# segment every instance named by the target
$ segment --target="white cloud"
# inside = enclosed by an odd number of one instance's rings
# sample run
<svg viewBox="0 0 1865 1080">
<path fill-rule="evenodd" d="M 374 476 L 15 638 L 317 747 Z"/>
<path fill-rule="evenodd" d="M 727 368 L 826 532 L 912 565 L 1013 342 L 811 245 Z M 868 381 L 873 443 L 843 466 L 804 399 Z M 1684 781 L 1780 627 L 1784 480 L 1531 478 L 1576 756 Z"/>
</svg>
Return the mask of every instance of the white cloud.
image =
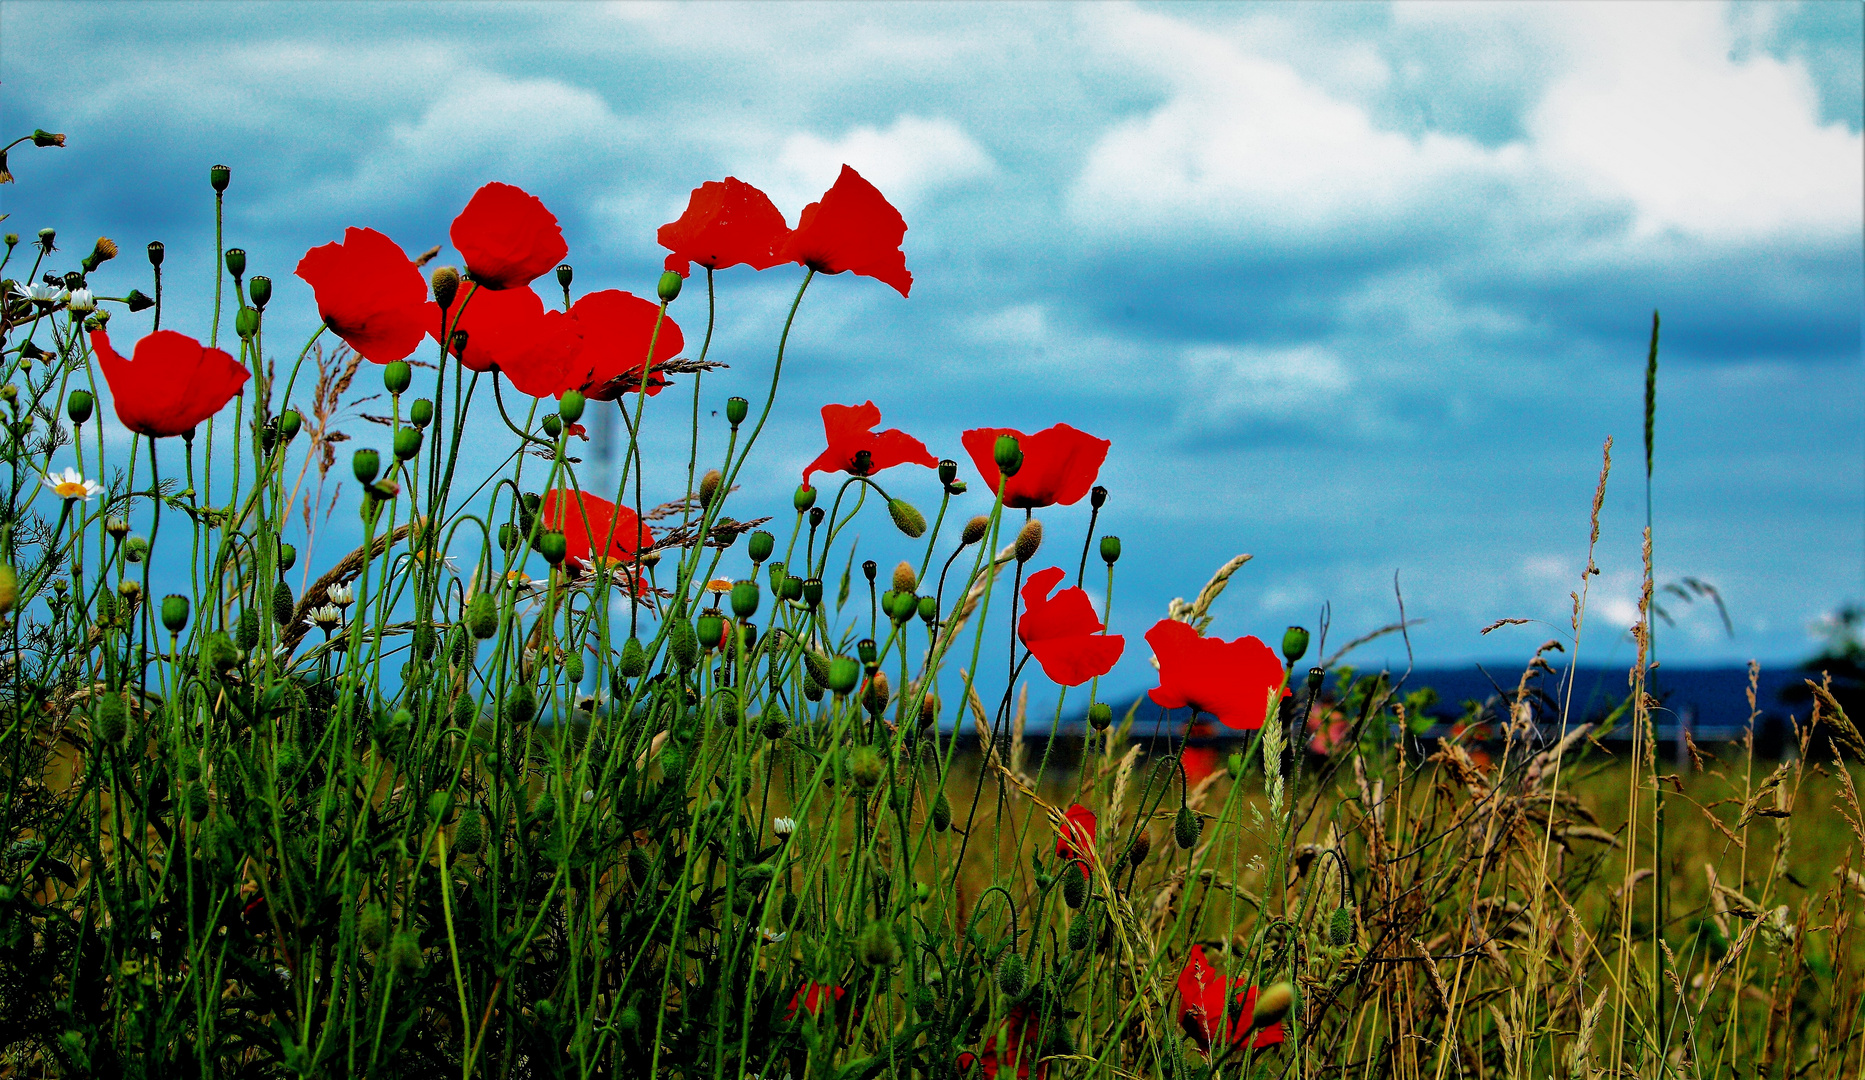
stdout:
<svg viewBox="0 0 1865 1080">
<path fill-rule="evenodd" d="M 1339 358 L 1326 348 L 1310 345 L 1278 349 L 1200 345 L 1185 350 L 1182 386 L 1196 389 L 1183 397 L 1182 419 L 1202 427 L 1249 425 L 1255 423 L 1306 426 L 1317 410 L 1342 397 L 1354 381 Z"/>
<path fill-rule="evenodd" d="M 936 190 L 992 175 L 997 168 L 988 153 L 952 121 L 903 114 L 884 130 L 869 126 L 856 127 L 837 140 L 806 132 L 793 134 L 783 142 L 770 195 L 793 221 L 803 205 L 816 199 L 834 182 L 843 164 L 848 164 L 883 192 L 898 208 L 910 209 Z"/>
</svg>

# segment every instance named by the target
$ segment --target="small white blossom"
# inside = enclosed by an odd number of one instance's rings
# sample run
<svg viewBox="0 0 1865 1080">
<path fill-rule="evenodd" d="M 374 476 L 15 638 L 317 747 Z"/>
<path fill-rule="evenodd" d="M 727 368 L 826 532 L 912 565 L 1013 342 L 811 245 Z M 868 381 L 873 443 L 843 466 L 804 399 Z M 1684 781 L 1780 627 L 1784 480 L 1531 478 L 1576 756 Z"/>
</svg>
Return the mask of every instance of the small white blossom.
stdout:
<svg viewBox="0 0 1865 1080">
<path fill-rule="evenodd" d="M 90 497 L 101 492 L 103 488 L 98 483 L 84 478 L 75 469 L 67 467 L 62 473 L 48 473 L 42 479 L 42 483 L 63 499 L 80 499 L 87 502 Z"/>
<path fill-rule="evenodd" d="M 54 305 L 66 299 L 69 294 L 62 287 L 43 282 L 34 282 L 25 289 L 24 294 L 28 298 L 41 304 L 49 306 Z"/>
<path fill-rule="evenodd" d="M 326 604 L 314 608 L 309 612 L 306 621 L 306 625 L 324 630 L 328 634 L 342 621 L 342 612 L 333 605 Z"/>
<path fill-rule="evenodd" d="M 587 789 L 582 794 L 581 799 L 584 804 L 590 804 L 594 802 L 596 798 L 595 791 Z"/>
<path fill-rule="evenodd" d="M 353 591 L 347 584 L 336 584 L 329 587 L 326 592 L 329 603 L 339 608 L 345 608 L 355 601 Z"/>
<path fill-rule="evenodd" d="M 774 833 L 781 838 L 787 838 L 795 831 L 797 822 L 791 817 L 779 817 L 773 820 L 772 826 Z"/>
<path fill-rule="evenodd" d="M 779 932 L 766 928 L 761 928 L 760 933 L 764 940 L 770 944 L 777 944 L 783 942 L 788 936 L 788 932 Z"/>
<path fill-rule="evenodd" d="M 77 313 L 84 313 L 96 310 L 96 302 L 93 292 L 87 288 L 80 288 L 71 292 L 68 297 L 68 310 Z"/>
</svg>

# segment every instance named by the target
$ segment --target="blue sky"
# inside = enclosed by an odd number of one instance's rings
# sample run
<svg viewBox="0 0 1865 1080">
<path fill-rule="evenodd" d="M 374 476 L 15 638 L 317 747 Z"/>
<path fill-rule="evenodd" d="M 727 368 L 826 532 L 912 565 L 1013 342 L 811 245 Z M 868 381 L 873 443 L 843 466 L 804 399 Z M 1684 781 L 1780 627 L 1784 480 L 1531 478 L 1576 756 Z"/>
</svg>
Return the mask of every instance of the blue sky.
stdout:
<svg viewBox="0 0 1865 1080">
<path fill-rule="evenodd" d="M 205 329 L 199 296 L 213 252 L 206 166 L 232 165 L 228 236 L 280 284 L 268 326 L 314 326 L 308 288 L 288 276 L 301 252 L 355 224 L 385 230 L 412 253 L 445 241 L 447 224 L 477 185 L 496 178 L 533 190 L 563 218 L 579 287 L 650 290 L 662 253 L 652 238 L 699 182 L 732 174 L 766 189 L 791 218 L 850 162 L 906 213 L 913 298 L 847 275 L 811 286 L 775 420 L 747 487 L 775 508 L 820 444 L 819 404 L 864 401 L 950 457 L 964 426 L 1069 423 L 1113 440 L 1104 527 L 1125 539 L 1113 621 L 1131 642 L 1116 682 L 1147 680 L 1139 633 L 1232 553 L 1254 554 L 1220 605 L 1219 633 L 1274 635 L 1331 600 L 1337 641 L 1389 620 L 1399 571 L 1421 661 L 1520 658 L 1561 629 L 1586 558 L 1587 513 L 1605 438 L 1616 440 L 1584 660 L 1623 662 L 1639 576 L 1643 352 L 1653 307 L 1665 314 L 1655 488 L 1657 576 L 1712 581 L 1728 599 L 1734 637 L 1706 610 L 1684 610 L 1660 643 L 1670 663 L 1797 660 L 1811 650 L 1808 623 L 1865 590 L 1865 375 L 1861 363 L 1861 6 L 1854 4 L 1156 5 L 5 5 L 0 6 L 4 128 L 69 132 L 67 150 L 15 151 L 7 228 L 168 244 L 175 327 Z M 762 383 L 794 273 L 721 274 L 724 374 L 706 385 L 709 408 Z M 662 410 L 648 444 L 670 461 L 685 442 L 676 409 Z M 1046 515 L 1055 547 L 1079 544 L 1086 505 Z M 126 256 L 97 275 L 99 286 L 146 284 L 142 259 Z M 899 557 L 878 518 L 863 553 Z M 1481 637 L 1481 627 L 1504 616 L 1545 621 Z M 911 476 L 899 484 L 925 507 L 937 485 Z M 675 312 L 696 338 L 702 313 L 684 297 Z"/>
</svg>

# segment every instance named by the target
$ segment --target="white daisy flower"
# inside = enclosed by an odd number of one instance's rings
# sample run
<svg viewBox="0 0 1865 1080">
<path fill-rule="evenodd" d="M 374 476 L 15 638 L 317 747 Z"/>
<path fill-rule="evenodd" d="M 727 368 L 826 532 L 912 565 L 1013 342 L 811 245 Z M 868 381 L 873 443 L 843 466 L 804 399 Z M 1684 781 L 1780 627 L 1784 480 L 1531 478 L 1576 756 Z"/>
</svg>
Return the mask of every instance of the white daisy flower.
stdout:
<svg viewBox="0 0 1865 1080">
<path fill-rule="evenodd" d="M 781 838 L 788 838 L 796 829 L 796 820 L 790 817 L 779 817 L 773 820 L 772 826 L 774 833 Z"/>
<path fill-rule="evenodd" d="M 67 467 L 62 473 L 48 473 L 42 479 L 42 483 L 63 499 L 80 499 L 87 502 L 90 497 L 101 492 L 103 488 L 98 483 L 84 478 L 75 469 Z"/>
<path fill-rule="evenodd" d="M 336 584 L 329 587 L 326 591 L 327 598 L 330 604 L 340 609 L 345 608 L 354 602 L 353 590 L 346 584 Z"/>
<path fill-rule="evenodd" d="M 50 306 L 66 299 L 69 294 L 62 287 L 43 282 L 34 282 L 25 289 L 23 294 L 30 299 L 44 305 Z"/>
<path fill-rule="evenodd" d="M 788 932 L 780 932 L 774 931 L 768 928 L 761 928 L 760 933 L 764 940 L 770 944 L 777 944 L 783 942 L 788 936 Z"/>
<path fill-rule="evenodd" d="M 342 612 L 334 605 L 326 604 L 311 609 L 307 616 L 305 625 L 324 630 L 328 635 L 342 620 Z"/>
<path fill-rule="evenodd" d="M 96 310 L 96 303 L 94 293 L 87 288 L 80 288 L 71 292 L 68 297 L 68 310 L 75 313 L 86 313 Z"/>
</svg>

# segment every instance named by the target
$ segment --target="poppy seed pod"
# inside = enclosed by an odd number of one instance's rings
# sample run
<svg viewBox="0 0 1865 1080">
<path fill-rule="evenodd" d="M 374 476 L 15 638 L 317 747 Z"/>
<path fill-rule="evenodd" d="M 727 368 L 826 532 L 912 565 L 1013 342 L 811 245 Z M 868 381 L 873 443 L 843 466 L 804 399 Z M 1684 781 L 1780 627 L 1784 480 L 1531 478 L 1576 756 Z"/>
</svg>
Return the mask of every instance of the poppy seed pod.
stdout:
<svg viewBox="0 0 1865 1080">
<path fill-rule="evenodd" d="M 624 678 L 635 678 L 645 673 L 647 669 L 647 660 L 644 648 L 638 638 L 632 636 L 624 644 L 618 662 L 618 671 Z"/>
<path fill-rule="evenodd" d="M 857 642 L 857 656 L 862 664 L 869 665 L 876 663 L 878 654 L 876 643 L 871 639 L 863 639 Z"/>
<path fill-rule="evenodd" d="M 849 474 L 856 476 L 868 476 L 873 470 L 873 458 L 872 451 L 866 449 L 856 450 L 848 469 Z"/>
<path fill-rule="evenodd" d="M 767 531 L 759 530 L 751 535 L 748 545 L 748 553 L 754 564 L 760 564 L 770 557 L 774 549 L 774 535 Z"/>
<path fill-rule="evenodd" d="M 741 424 L 747 418 L 749 405 L 746 398 L 735 396 L 728 399 L 726 409 L 727 418 L 730 425 L 735 428 Z"/>
<path fill-rule="evenodd" d="M 430 284 L 434 301 L 444 311 L 450 308 L 456 296 L 461 283 L 459 272 L 451 266 L 442 266 L 435 269 L 430 276 Z"/>
<path fill-rule="evenodd" d="M 81 424 L 87 422 L 92 414 L 94 406 L 94 398 L 88 391 L 80 390 L 73 390 L 68 397 L 67 406 L 67 413 L 74 424 Z"/>
<path fill-rule="evenodd" d="M 701 613 L 697 620 L 696 639 L 698 646 L 703 649 L 711 649 L 721 647 L 726 639 L 727 625 L 722 615 L 714 609 Z"/>
<path fill-rule="evenodd" d="M 799 514 L 809 510 L 814 504 L 816 497 L 816 489 L 806 484 L 798 486 L 793 496 L 793 506 Z"/>
<path fill-rule="evenodd" d="M 861 672 L 861 664 L 856 660 L 844 657 L 836 657 L 831 662 L 828 669 L 828 678 L 825 685 L 838 696 L 844 696 L 853 690 L 860 680 Z"/>
<path fill-rule="evenodd" d="M 885 673 L 877 671 L 870 677 L 862 695 L 863 704 L 872 715 L 878 716 L 884 712 L 891 698 L 891 687 Z"/>
<path fill-rule="evenodd" d="M 938 474 L 942 485 L 949 485 L 953 483 L 957 474 L 957 462 L 952 459 L 942 459 L 938 464 Z"/>
<path fill-rule="evenodd" d="M 398 396 L 407 390 L 411 382 L 412 376 L 411 366 L 405 361 L 398 360 L 387 364 L 383 370 L 383 381 L 385 389 L 391 394 Z"/>
<path fill-rule="evenodd" d="M 710 469 L 702 476 L 699 486 L 699 496 L 701 506 L 710 506 L 723 485 L 723 474 L 718 469 Z"/>
<path fill-rule="evenodd" d="M 668 304 L 674 301 L 680 293 L 684 280 L 681 275 L 673 271 L 664 271 L 657 283 L 657 295 L 662 304 Z"/>
<path fill-rule="evenodd" d="M 423 398 L 417 398 L 411 403 L 409 415 L 411 423 L 418 429 L 423 429 L 431 423 L 434 415 L 434 406 L 430 400 Z"/>
<path fill-rule="evenodd" d="M 243 278 L 247 267 L 247 254 L 243 248 L 230 248 L 225 251 L 224 256 L 227 271 L 237 279 Z"/>
<path fill-rule="evenodd" d="M 296 410 L 287 409 L 278 416 L 278 433 L 288 444 L 302 428 L 302 417 Z"/>
<path fill-rule="evenodd" d="M 552 413 L 544 416 L 541 422 L 541 426 L 546 435 L 554 439 L 563 431 L 563 421 L 559 415 Z"/>
<path fill-rule="evenodd" d="M 917 538 L 925 533 L 927 525 L 922 514 L 914 507 L 905 501 L 897 499 L 888 499 L 888 510 L 893 522 L 901 532 L 911 538 Z"/>
<path fill-rule="evenodd" d="M 1118 536 L 1106 535 L 1099 540 L 1099 553 L 1110 568 L 1121 556 L 1121 542 Z"/>
<path fill-rule="evenodd" d="M 278 543 L 276 557 L 277 570 L 281 573 L 288 571 L 295 565 L 297 553 L 295 546 L 287 543 Z"/>
<path fill-rule="evenodd" d="M 210 168 L 210 184 L 215 192 L 224 192 L 230 184 L 230 168 L 224 165 L 215 165 Z"/>
<path fill-rule="evenodd" d="M 917 576 L 913 567 L 910 563 L 903 560 L 894 568 L 892 576 L 892 587 L 896 592 L 913 594 L 917 587 Z"/>
<path fill-rule="evenodd" d="M 377 450 L 364 448 L 354 452 L 352 460 L 353 473 L 358 482 L 366 486 L 374 482 L 380 470 L 380 458 Z"/>
<path fill-rule="evenodd" d="M 823 582 L 818 578 L 808 578 L 801 581 L 801 592 L 804 603 L 813 610 L 821 604 L 823 597 Z M 786 590 L 787 596 L 790 591 L 787 583 Z"/>
<path fill-rule="evenodd" d="M 1202 830 L 1202 820 L 1186 806 L 1181 806 L 1175 820 L 1174 833 L 1175 841 L 1181 849 L 1190 849 L 1197 840 Z"/>
<path fill-rule="evenodd" d="M 560 264 L 555 269 L 555 275 L 560 287 L 566 290 L 570 288 L 573 278 L 573 267 L 568 264 Z"/>
<path fill-rule="evenodd" d="M 266 276 L 255 276 L 248 283 L 248 292 L 254 306 L 262 311 L 271 297 L 272 291 L 272 280 Z"/>
<path fill-rule="evenodd" d="M 1017 439 L 1010 435 L 1001 435 L 996 438 L 993 448 L 993 459 L 1000 471 L 1007 475 L 1012 475 L 1021 462 L 1021 454 Z"/>
<path fill-rule="evenodd" d="M 1108 493 L 1107 487 L 1098 485 L 1091 489 L 1090 496 L 1090 501 L 1092 509 L 1099 509 L 1105 504 Z"/>
<path fill-rule="evenodd" d="M 1095 731 L 1105 731 L 1112 723 L 1112 710 L 1110 704 L 1103 702 L 1094 702 L 1088 712 L 1088 721 Z"/>
<path fill-rule="evenodd" d="M 555 566 L 561 563 L 567 554 L 567 539 L 561 531 L 547 531 L 539 534 L 534 547 L 550 565 Z"/>
<path fill-rule="evenodd" d="M 165 253 L 165 245 L 160 241 L 151 241 L 147 246 L 148 259 L 153 267 L 160 267 L 164 261 Z"/>
<path fill-rule="evenodd" d="M 933 596 L 922 596 L 916 602 L 917 612 L 920 618 L 929 625 L 938 620 L 938 613 L 937 598 Z"/>
<path fill-rule="evenodd" d="M 280 628 L 289 626 L 295 611 L 294 597 L 289 582 L 281 580 L 275 584 L 272 601 L 272 613 L 274 621 Z"/>
<path fill-rule="evenodd" d="M 396 431 L 393 441 L 393 449 L 396 457 L 400 460 L 406 461 L 416 456 L 422 447 L 423 435 L 419 428 L 406 427 Z"/>
<path fill-rule="evenodd" d="M 568 423 L 576 423 L 584 413 L 586 406 L 586 400 L 584 394 L 577 390 L 572 389 L 565 392 L 559 401 L 558 414 L 562 420 Z"/>
<path fill-rule="evenodd" d="M 235 318 L 235 327 L 237 335 L 243 340 L 250 340 L 257 334 L 260 324 L 260 314 L 257 309 L 250 307 L 241 307 Z"/>
<path fill-rule="evenodd" d="M 1014 546 L 1015 557 L 1019 563 L 1027 563 L 1039 550 L 1043 537 L 1043 529 L 1040 519 L 1031 518 L 1022 526 L 1017 535 Z"/>
<path fill-rule="evenodd" d="M 815 507 L 809 510 L 809 523 L 812 530 L 818 528 L 822 523 L 826 515 L 826 511 L 820 507 Z"/>
<path fill-rule="evenodd" d="M 189 598 L 183 595 L 173 594 L 164 598 L 161 608 L 161 617 L 164 625 L 170 633 L 178 635 L 186 627 L 189 616 Z"/>
<path fill-rule="evenodd" d="M 469 631 L 475 638 L 482 640 L 489 639 L 498 631 L 498 615 L 492 596 L 488 593 L 479 593 L 468 602 L 464 620 Z"/>
<path fill-rule="evenodd" d="M 512 523 L 500 524 L 497 535 L 497 540 L 501 549 L 507 552 L 513 551 L 523 543 L 523 533 Z"/>
<path fill-rule="evenodd" d="M 730 602 L 734 615 L 740 619 L 748 619 L 756 614 L 760 601 L 760 591 L 756 582 L 747 580 L 735 583 L 730 592 Z"/>
<path fill-rule="evenodd" d="M 969 546 L 981 540 L 989 530 L 990 524 L 990 517 L 983 515 L 977 515 L 968 520 L 961 533 L 961 546 Z"/>
<path fill-rule="evenodd" d="M 1311 698 L 1318 692 L 1325 677 L 1325 670 L 1320 667 L 1313 667 L 1309 670 L 1306 682 L 1307 691 Z"/>
<path fill-rule="evenodd" d="M 1285 660 L 1291 666 L 1305 655 L 1310 641 L 1309 631 L 1299 626 L 1290 626 L 1285 631 L 1281 646 Z"/>
</svg>

